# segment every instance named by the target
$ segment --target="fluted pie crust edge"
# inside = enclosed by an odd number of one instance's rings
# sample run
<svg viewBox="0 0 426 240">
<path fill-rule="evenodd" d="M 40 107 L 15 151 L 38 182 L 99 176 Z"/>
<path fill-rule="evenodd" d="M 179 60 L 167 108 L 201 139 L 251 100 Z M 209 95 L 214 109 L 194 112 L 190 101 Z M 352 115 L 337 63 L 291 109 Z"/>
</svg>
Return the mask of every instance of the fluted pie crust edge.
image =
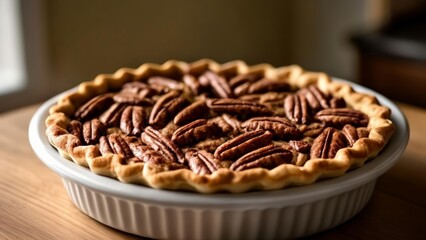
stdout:
<svg viewBox="0 0 426 240">
<path fill-rule="evenodd" d="M 89 168 L 94 173 L 115 178 L 123 182 L 139 184 L 159 189 L 180 190 L 188 190 L 203 193 L 225 192 L 240 193 L 255 190 L 274 190 L 291 186 L 311 184 L 321 179 L 341 176 L 351 169 L 360 167 L 368 160 L 376 156 L 384 147 L 390 138 L 395 128 L 390 118 L 390 109 L 379 104 L 374 96 L 356 92 L 349 84 L 332 80 L 327 74 L 319 72 L 309 72 L 296 65 L 275 68 L 268 64 L 249 66 L 244 61 L 234 61 L 223 64 L 207 59 L 203 59 L 192 63 L 170 60 L 161 65 L 147 63 L 142 65 L 137 69 L 123 68 L 112 74 L 100 74 L 94 80 L 81 83 L 76 91 L 61 96 L 57 103 L 50 108 L 48 117 L 45 122 L 47 127 L 46 133 L 51 145 L 57 149 L 61 156 L 78 164 Z M 301 88 L 314 84 L 322 91 L 344 99 L 349 106 L 366 114 L 369 118 L 368 129 L 370 130 L 367 138 L 360 138 L 352 146 L 340 149 L 333 159 L 310 159 L 303 167 L 290 164 L 283 164 L 271 170 L 260 168 L 255 168 L 242 171 L 233 171 L 227 168 L 221 168 L 213 173 L 205 175 L 199 175 L 187 169 L 169 170 L 163 167 L 141 162 L 129 164 L 121 164 L 123 156 L 116 154 L 101 156 L 97 145 L 78 146 L 76 137 L 67 131 L 70 121 L 70 116 L 76 111 L 77 107 L 93 97 L 118 88 L 127 82 L 156 75 L 171 75 L 190 71 L 201 71 L 209 70 L 216 73 L 234 72 L 241 74 L 253 72 L 264 72 L 265 76 L 272 78 L 285 77 L 292 88 Z"/>
</svg>

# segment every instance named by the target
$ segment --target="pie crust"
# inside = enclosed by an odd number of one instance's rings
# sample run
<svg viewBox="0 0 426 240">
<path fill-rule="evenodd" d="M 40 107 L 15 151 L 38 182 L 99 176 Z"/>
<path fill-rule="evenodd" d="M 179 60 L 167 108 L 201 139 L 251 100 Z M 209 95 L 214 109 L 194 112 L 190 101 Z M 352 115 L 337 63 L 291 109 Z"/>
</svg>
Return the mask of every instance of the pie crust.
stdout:
<svg viewBox="0 0 426 240">
<path fill-rule="evenodd" d="M 46 133 L 50 143 L 62 156 L 90 169 L 94 173 L 115 178 L 123 182 L 139 184 L 157 189 L 186 190 L 204 193 L 227 192 L 238 193 L 256 190 L 272 190 L 313 183 L 321 179 L 341 176 L 349 170 L 360 167 L 373 158 L 383 149 L 394 131 L 394 125 L 390 119 L 390 109 L 381 105 L 374 96 L 357 92 L 346 82 L 333 80 L 325 73 L 307 71 L 296 65 L 275 68 L 268 64 L 249 66 L 244 61 L 234 61 L 223 64 L 207 59 L 203 59 L 192 63 L 170 60 L 161 65 L 146 63 L 136 69 L 122 68 L 112 74 L 100 74 L 94 80 L 81 83 L 76 90 L 64 94 L 51 109 L 45 122 L 47 127 Z M 320 91 L 328 106 L 316 108 L 307 98 L 309 94 L 317 96 L 316 89 Z M 153 93 L 130 90 L 123 91 L 126 85 L 139 84 L 150 89 Z M 121 94 L 130 92 L 139 96 L 144 95 L 147 101 Z M 232 129 L 227 132 L 219 124 L 225 120 Z M 315 122 L 318 131 L 312 135 L 307 134 Z M 97 97 L 98 107 L 85 109 Z M 87 127 L 74 127 L 75 122 L 82 125 L 87 123 Z M 199 142 L 205 143 L 207 147 L 202 151 Z M 139 122 L 134 119 L 144 119 L 142 125 L 136 126 Z M 103 95 L 108 101 L 99 100 Z M 131 110 L 122 110 L 131 105 Z M 82 135 L 89 136 L 87 141 Z"/>
</svg>

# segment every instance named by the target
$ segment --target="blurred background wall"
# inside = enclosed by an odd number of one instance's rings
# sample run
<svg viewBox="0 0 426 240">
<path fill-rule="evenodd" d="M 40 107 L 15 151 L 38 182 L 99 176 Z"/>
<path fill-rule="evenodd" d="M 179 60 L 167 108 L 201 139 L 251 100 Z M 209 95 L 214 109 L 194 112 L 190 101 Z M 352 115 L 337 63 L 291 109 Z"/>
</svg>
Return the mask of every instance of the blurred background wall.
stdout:
<svg viewBox="0 0 426 240">
<path fill-rule="evenodd" d="M 10 101 L 6 101 L 4 96 L 0 96 L 0 111 L 33 102 L 42 101 L 83 81 L 92 79 L 99 73 L 111 73 L 121 67 L 136 67 L 145 62 L 161 63 L 169 59 L 192 61 L 202 58 L 210 58 L 220 62 L 241 59 L 251 64 L 267 62 L 277 66 L 292 64 L 298 64 L 309 70 L 326 72 L 337 77 L 357 81 L 357 53 L 350 41 L 350 35 L 360 31 L 373 31 L 386 23 L 392 10 L 391 0 L 282 0 L 249 1 L 245 0 L 225 1 L 205 1 L 189 0 L 185 1 L 95 0 L 20 0 L 25 45 L 28 86 L 19 92 L 6 95 Z"/>
<path fill-rule="evenodd" d="M 46 5 L 49 36 L 50 63 L 55 81 L 60 81 L 58 88 L 73 86 L 76 82 L 92 78 L 98 72 L 112 72 L 122 66 L 136 67 L 143 62 L 154 62 L 161 63 L 170 58 L 191 61 L 207 57 L 222 62 L 241 58 L 251 64 L 268 62 L 276 66 L 297 63 L 308 69 L 325 71 L 333 75 L 354 80 L 354 52 L 348 40 L 351 31 L 375 27 L 382 19 L 384 1 L 318 0 L 299 1 L 293 0 L 239 1 L 148 1 L 126 0 L 122 1 L 78 0 L 76 1 L 48 1 Z"/>
</svg>

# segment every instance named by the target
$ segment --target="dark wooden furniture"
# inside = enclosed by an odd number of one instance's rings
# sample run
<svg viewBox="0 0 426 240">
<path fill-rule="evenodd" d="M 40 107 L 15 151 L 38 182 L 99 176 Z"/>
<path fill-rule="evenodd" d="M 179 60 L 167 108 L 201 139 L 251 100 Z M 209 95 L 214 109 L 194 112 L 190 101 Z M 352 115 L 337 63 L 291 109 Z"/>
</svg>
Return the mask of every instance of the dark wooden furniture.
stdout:
<svg viewBox="0 0 426 240">
<path fill-rule="evenodd" d="M 354 36 L 352 40 L 359 54 L 359 64 L 358 79 L 361 84 L 375 90 L 392 99 L 412 104 L 426 108 L 426 13 L 424 13 L 395 21 L 376 32 L 361 34 Z"/>
</svg>

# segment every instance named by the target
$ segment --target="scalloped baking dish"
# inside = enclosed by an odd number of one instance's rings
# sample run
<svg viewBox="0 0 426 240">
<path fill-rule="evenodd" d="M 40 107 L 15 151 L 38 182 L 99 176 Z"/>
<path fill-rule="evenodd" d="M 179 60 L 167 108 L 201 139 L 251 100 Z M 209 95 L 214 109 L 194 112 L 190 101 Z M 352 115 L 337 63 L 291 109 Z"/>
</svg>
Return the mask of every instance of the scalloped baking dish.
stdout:
<svg viewBox="0 0 426 240">
<path fill-rule="evenodd" d="M 288 188 L 280 190 L 251 192 L 239 194 L 222 193 L 218 194 L 204 194 L 189 192 L 161 190 L 120 182 L 114 179 L 94 174 L 88 169 L 63 158 L 59 154 L 50 144 L 46 136 L 44 121 L 48 114 L 48 110 L 58 99 L 57 95 L 44 103 L 36 112 L 30 122 L 29 131 L 30 144 L 40 160 L 52 170 L 62 177 L 66 189 L 72 201 L 83 212 L 101 223 L 126 232 L 146 237 L 158 239 L 279 239 L 296 238 L 311 235 L 334 227 L 352 218 L 367 204 L 374 190 L 376 180 L 396 163 L 405 149 L 409 139 L 409 128 L 406 118 L 397 106 L 387 98 L 367 88 L 351 83 L 356 91 L 369 93 L 376 96 L 381 104 L 389 107 L 392 111 L 391 119 L 396 124 L 396 130 L 386 147 L 378 156 L 360 168 L 351 171 L 340 177 L 320 181 L 310 185 Z"/>
</svg>

